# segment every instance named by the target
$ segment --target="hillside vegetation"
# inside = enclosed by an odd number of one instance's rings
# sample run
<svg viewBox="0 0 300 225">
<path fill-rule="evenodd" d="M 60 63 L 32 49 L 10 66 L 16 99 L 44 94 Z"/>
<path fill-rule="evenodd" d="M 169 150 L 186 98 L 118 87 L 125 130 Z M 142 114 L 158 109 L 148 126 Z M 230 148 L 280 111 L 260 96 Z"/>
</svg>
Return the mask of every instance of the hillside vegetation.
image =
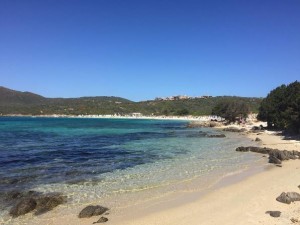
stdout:
<svg viewBox="0 0 300 225">
<path fill-rule="evenodd" d="M 281 129 L 292 132 L 292 133 L 296 133 L 300 134 L 300 82 L 296 81 L 288 85 L 282 85 L 276 88 L 269 93 L 267 97 L 263 100 L 259 109 L 258 119 L 262 120 L 267 122 L 269 128 Z"/>
<path fill-rule="evenodd" d="M 117 114 L 121 114 L 121 115 L 139 112 L 145 115 L 207 115 L 212 113 L 212 110 L 215 105 L 225 100 L 236 100 L 243 102 L 249 106 L 250 111 L 257 112 L 262 99 L 258 98 L 250 98 L 226 96 L 222 96 L 203 99 L 192 99 L 169 101 L 147 101 L 135 102 L 119 97 L 92 97 L 70 98 L 46 98 L 42 96 L 28 92 L 22 92 L 11 90 L 0 86 L 0 115 L 20 114 L 25 115 L 47 115 L 54 114 L 77 115 L 94 115 Z"/>
</svg>

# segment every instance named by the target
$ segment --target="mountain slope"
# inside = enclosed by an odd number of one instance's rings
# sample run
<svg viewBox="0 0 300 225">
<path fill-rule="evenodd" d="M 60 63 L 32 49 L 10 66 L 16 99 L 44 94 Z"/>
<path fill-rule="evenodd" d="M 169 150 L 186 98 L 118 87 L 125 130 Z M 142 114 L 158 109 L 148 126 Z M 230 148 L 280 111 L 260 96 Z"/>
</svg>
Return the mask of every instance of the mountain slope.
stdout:
<svg viewBox="0 0 300 225">
<path fill-rule="evenodd" d="M 41 103 L 47 99 L 42 96 L 29 92 L 24 92 L 12 90 L 4 87 L 0 86 L 0 105 L 4 105 L 9 104 L 9 105 L 20 104 L 34 104 Z"/>
<path fill-rule="evenodd" d="M 48 115 L 55 114 L 74 115 L 119 114 L 123 115 L 132 113 L 139 112 L 145 115 L 179 115 L 184 111 L 191 115 L 206 115 L 211 114 L 212 109 L 217 103 L 226 99 L 236 99 L 245 102 L 253 112 L 257 112 L 262 98 L 251 98 L 227 96 L 214 97 L 205 99 L 192 99 L 169 101 L 157 101 L 153 100 L 149 101 L 135 102 L 123 98 L 110 96 L 91 97 L 71 98 L 48 98 L 29 92 L 21 92 L 2 87 L 0 87 L 0 115 L 20 114 L 27 115 Z"/>
</svg>

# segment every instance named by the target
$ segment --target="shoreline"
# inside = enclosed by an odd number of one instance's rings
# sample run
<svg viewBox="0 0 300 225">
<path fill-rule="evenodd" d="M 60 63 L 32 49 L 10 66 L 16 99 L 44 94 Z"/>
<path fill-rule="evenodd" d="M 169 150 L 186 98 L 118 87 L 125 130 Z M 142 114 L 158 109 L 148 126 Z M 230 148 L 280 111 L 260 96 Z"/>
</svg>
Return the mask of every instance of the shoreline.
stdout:
<svg viewBox="0 0 300 225">
<path fill-rule="evenodd" d="M 277 167 L 273 164 L 267 163 L 267 157 L 257 153 L 257 157 L 263 158 L 264 163 L 253 167 L 239 173 L 224 177 L 220 180 L 211 188 L 204 193 L 200 194 L 195 193 L 190 196 L 188 201 L 183 200 L 182 202 L 176 205 L 168 204 L 163 207 L 161 211 L 157 210 L 146 210 L 141 214 L 131 217 L 125 217 L 119 220 L 112 221 L 113 224 L 120 225 L 150 225 L 154 224 L 161 225 L 168 224 L 170 225 L 179 223 L 185 225 L 216 225 L 220 224 L 229 225 L 242 223 L 245 224 L 264 224 L 268 225 L 279 224 L 281 225 L 292 224 L 291 219 L 300 220 L 298 213 L 300 209 L 300 203 L 296 202 L 290 205 L 283 204 L 275 200 L 281 193 L 290 191 L 299 192 L 300 176 L 300 164 L 299 160 L 291 160 L 283 162 L 283 167 Z M 300 141 L 282 140 L 282 136 L 277 136 L 275 132 L 267 131 L 258 135 L 254 133 L 246 134 L 246 137 L 253 140 L 258 136 L 262 139 L 261 144 L 263 147 L 277 148 L 281 150 L 300 150 Z M 278 218 L 273 218 L 265 212 L 274 210 L 280 210 L 283 214 Z"/>
<path fill-rule="evenodd" d="M 139 116 L 123 115 L 125 116 L 117 115 L 64 115 L 60 114 L 42 115 L 29 115 L 13 114 L 11 115 L 0 115 L 0 119 L 2 117 L 16 117 L 27 118 L 25 117 L 32 118 L 72 118 L 77 119 L 75 118 L 81 119 L 79 118 L 96 119 L 134 119 L 141 120 L 145 119 L 154 120 L 171 120 L 190 121 L 209 121 L 212 119 L 216 119 L 217 117 L 209 115 L 197 116 L 190 116 L 192 115 L 184 116 L 145 116 L 141 115 Z M 219 120 L 221 119 L 220 117 Z"/>
<path fill-rule="evenodd" d="M 279 224 L 289 224 L 290 217 L 298 218 L 294 212 L 300 209 L 300 204 L 292 204 L 292 207 L 275 201 L 275 199 L 281 192 L 294 191 L 299 191 L 297 182 L 300 178 L 297 169 L 300 169 L 300 164 L 299 160 L 284 162 L 282 168 L 267 163 L 267 158 L 260 154 L 256 153 L 252 153 L 257 155 L 260 162 L 245 170 L 230 174 L 220 179 L 210 187 L 203 191 L 177 193 L 179 196 L 168 197 L 132 206 L 127 209 L 120 215 L 112 209 L 108 216 L 109 220 L 106 224 L 127 225 L 177 224 L 177 223 L 185 225 L 218 224 L 226 225 L 243 223 L 244 224 L 264 224 L 268 225 Z M 282 140 L 280 136 L 274 135 L 275 132 L 264 131 L 260 133 L 240 134 L 253 140 L 258 137 L 263 140 L 259 143 L 264 147 L 266 147 L 290 150 L 300 150 L 300 141 Z M 62 215 L 57 213 L 62 210 L 67 206 L 62 206 L 47 214 L 41 216 L 39 221 L 48 224 L 91 224 L 99 219 L 99 216 L 86 219 L 78 219 L 77 215 L 71 214 Z M 281 218 L 273 218 L 264 213 L 269 210 L 279 210 L 283 212 Z M 101 202 L 95 202 L 95 204 L 101 204 Z"/>
</svg>

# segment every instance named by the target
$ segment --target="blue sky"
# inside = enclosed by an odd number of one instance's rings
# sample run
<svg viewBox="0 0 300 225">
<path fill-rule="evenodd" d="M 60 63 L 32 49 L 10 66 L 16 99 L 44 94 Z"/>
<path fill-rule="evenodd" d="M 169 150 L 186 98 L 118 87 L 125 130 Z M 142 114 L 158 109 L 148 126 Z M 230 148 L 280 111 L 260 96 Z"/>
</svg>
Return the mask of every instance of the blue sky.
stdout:
<svg viewBox="0 0 300 225">
<path fill-rule="evenodd" d="M 31 91 L 49 97 L 110 96 L 119 96 L 138 101 L 156 97 L 183 94 L 194 96 L 203 95 L 230 95 L 264 97 L 272 89 L 284 83 L 286 84 L 300 79 L 300 0 L 238 0 L 234 1 L 218 0 L 209 1 L 175 0 L 67 0 L 0 0 L 0 86 L 5 86 L 16 90 Z"/>
</svg>

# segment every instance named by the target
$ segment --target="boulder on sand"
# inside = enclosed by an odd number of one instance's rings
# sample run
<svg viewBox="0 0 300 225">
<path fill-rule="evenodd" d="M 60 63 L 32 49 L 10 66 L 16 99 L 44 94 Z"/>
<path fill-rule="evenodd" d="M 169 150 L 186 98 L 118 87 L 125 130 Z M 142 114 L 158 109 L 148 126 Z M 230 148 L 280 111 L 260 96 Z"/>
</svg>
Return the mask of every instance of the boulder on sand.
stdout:
<svg viewBox="0 0 300 225">
<path fill-rule="evenodd" d="M 93 216 L 97 216 L 102 214 L 109 210 L 108 208 L 100 206 L 101 205 L 92 206 L 94 205 L 90 205 L 86 207 L 79 213 L 78 217 L 81 218 L 88 218 Z"/>
<path fill-rule="evenodd" d="M 271 217 L 280 217 L 281 213 L 280 211 L 268 211 L 265 213 L 270 214 Z"/>
<path fill-rule="evenodd" d="M 282 192 L 281 195 L 276 198 L 277 201 L 287 204 L 291 204 L 289 203 L 296 201 L 300 201 L 300 194 L 296 192 L 286 192 L 288 193 Z"/>
</svg>

